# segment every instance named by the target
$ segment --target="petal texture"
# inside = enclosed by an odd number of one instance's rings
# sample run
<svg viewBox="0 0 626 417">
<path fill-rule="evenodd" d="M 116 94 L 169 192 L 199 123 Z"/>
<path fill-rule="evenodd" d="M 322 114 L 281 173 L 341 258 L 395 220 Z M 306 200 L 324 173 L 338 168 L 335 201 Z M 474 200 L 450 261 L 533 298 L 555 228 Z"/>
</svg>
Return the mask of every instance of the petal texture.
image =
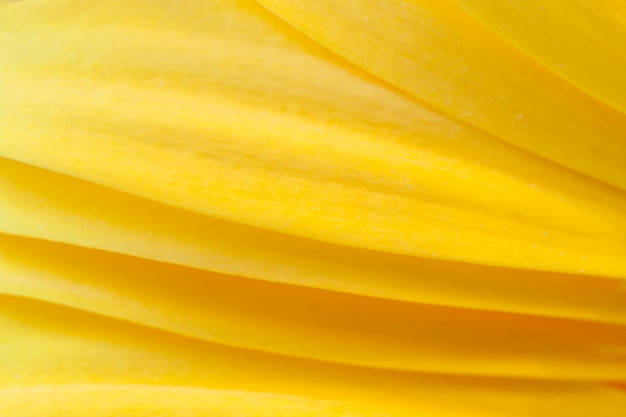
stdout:
<svg viewBox="0 0 626 417">
<path fill-rule="evenodd" d="M 29 10 L 28 3 L 13 5 L 2 14 L 2 82 L 6 97 L 0 104 L 0 123 L 7 127 L 0 149 L 2 155 L 222 219 L 329 242 L 382 251 L 487 264 L 592 274 L 625 277 L 626 227 L 624 194 L 555 166 L 436 113 L 388 89 L 308 43 L 253 3 L 191 2 L 183 12 L 172 1 L 150 2 L 151 17 L 142 16 L 143 1 L 80 8 L 82 3 L 68 0 Z"/>
<path fill-rule="evenodd" d="M 586 95 L 544 69 L 477 22 L 451 1 L 411 0 L 407 1 L 351 0 L 339 2 L 331 0 L 311 1 L 261 0 L 263 4 L 275 13 L 335 52 L 437 109 L 502 140 L 585 174 L 626 190 L 626 141 L 622 133 L 626 128 L 626 117 Z M 560 15 L 567 16 L 570 10 L 575 12 L 581 2 L 553 2 L 551 7 L 568 10 Z M 525 36 L 527 29 L 522 17 L 518 22 Z M 577 38 L 566 40 L 571 46 L 577 46 Z M 501 1 L 497 7 L 504 8 L 512 2 Z M 538 2 L 529 2 L 528 9 Z M 610 61 L 601 64 L 610 66 Z M 593 57 L 586 57 L 588 63 Z"/>
<path fill-rule="evenodd" d="M 86 384 L 82 385 L 64 385 L 53 388 L 42 386 L 0 390 L 0 399 L 3 405 L 3 411 L 10 412 L 12 416 L 21 417 L 39 416 L 44 417 L 55 417 L 79 413 L 97 417 L 116 417 L 122 415 L 132 417 L 174 416 L 199 417 L 210 415 L 248 417 L 317 417 L 321 415 L 331 417 L 373 417 L 390 415 L 361 407 L 357 404 L 348 404 L 337 401 L 327 401 L 311 398 L 276 394 L 245 391 L 209 389 L 173 386 L 101 384 Z M 442 417 L 449 414 L 441 412 Z"/>
<path fill-rule="evenodd" d="M 603 417 L 613 417 L 626 411 L 626 397 L 620 391 L 607 386 L 585 383 L 523 381 L 507 379 L 456 378 L 421 374 L 383 371 L 300 360 L 214 345 L 44 303 L 11 297 L 2 297 L 1 327 L 13 337 L 0 345 L 0 380 L 3 386 L 14 390 L 45 385 L 62 387 L 69 384 L 78 385 L 93 384 L 175 386 L 268 393 L 297 396 L 357 405 L 346 410 L 347 415 L 358 415 L 367 409 L 367 415 L 414 416 L 418 414 L 449 416 L 584 417 L 592 414 Z"/>
<path fill-rule="evenodd" d="M 539 0 L 527 1 L 510 1 L 494 2 L 486 0 L 454 0 L 459 6 L 473 15 L 489 28 L 542 64 L 583 91 L 623 113 L 626 113 L 626 82 L 623 77 L 626 70 L 626 58 L 623 52 L 623 47 L 626 42 L 626 4 L 620 0 L 598 1 L 575 0 L 543 2 Z"/>
<path fill-rule="evenodd" d="M 214 274 L 55 244 L 44 244 L 28 239 L 18 239 L 0 235 L 0 247 L 4 255 L 0 260 L 0 293 L 37 298 L 217 343 L 325 361 L 372 367 L 437 373 L 542 378 L 553 379 L 626 380 L 626 327 L 496 313 L 404 303 L 261 282 Z"/>
<path fill-rule="evenodd" d="M 586 320 L 620 324 L 626 324 L 626 295 L 622 281 L 581 274 L 563 274 L 493 267 L 389 254 L 324 243 L 246 226 L 192 213 L 62 175 L 0 158 L 0 192 L 4 197 L 0 202 L 0 230 L 9 233 L 84 246 L 233 275 L 276 282 L 404 301 Z"/>
<path fill-rule="evenodd" d="M 626 124 L 623 81 L 624 6 L 615 1 L 498 2 L 458 0 L 235 1 L 221 0 L 33 0 L 0 3 L 0 410 L 15 416 L 255 416 L 612 417 L 626 414 Z"/>
</svg>

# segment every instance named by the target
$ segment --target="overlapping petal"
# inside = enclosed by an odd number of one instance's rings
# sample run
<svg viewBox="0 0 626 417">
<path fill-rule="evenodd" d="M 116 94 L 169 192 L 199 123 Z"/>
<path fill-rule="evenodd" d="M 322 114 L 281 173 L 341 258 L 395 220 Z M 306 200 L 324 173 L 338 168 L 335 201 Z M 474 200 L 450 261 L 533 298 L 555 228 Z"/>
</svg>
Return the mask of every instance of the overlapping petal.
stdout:
<svg viewBox="0 0 626 417">
<path fill-rule="evenodd" d="M 626 190 L 626 140 L 623 134 L 626 128 L 626 116 L 596 101 L 545 69 L 484 27 L 450 0 L 437 1 L 423 0 L 349 0 L 345 1 L 261 0 L 263 4 L 282 18 L 339 54 L 438 110 L 507 142 L 565 166 Z M 550 4 L 564 18 L 580 9 L 581 1 L 569 2 L 563 1 Z M 581 47 L 581 54 L 586 54 L 587 49 L 576 43 L 583 35 L 570 38 L 567 30 L 561 33 L 572 48 Z M 516 11 L 511 2 L 500 1 L 492 7 L 511 8 L 511 19 L 517 19 Z M 525 36 L 528 29 L 522 16 L 517 22 L 527 40 L 540 34 Z M 562 30 L 562 25 L 550 25 L 556 33 Z M 541 2 L 525 2 L 528 9 Z M 615 74 L 620 74 L 624 65 L 614 68 Z M 592 63 L 594 57 L 585 55 L 585 62 Z M 487 1 L 471 1 L 472 4 L 493 3 Z M 598 64 L 610 66 L 614 59 Z M 620 54 L 619 49 L 612 54 Z"/>
<path fill-rule="evenodd" d="M 607 417 L 626 414 L 626 285 L 626 116 L 621 74 L 624 69 L 622 6 L 614 2 L 553 2 L 543 11 L 541 2 L 348 0 L 344 1 L 109 0 L 31 0 L 0 3 L 0 411 L 17 416 L 97 415 L 380 416 Z"/>
<path fill-rule="evenodd" d="M 284 356 L 263 354 L 211 344 L 105 318 L 50 304 L 34 302 L 22 298 L 2 297 L 1 326 L 12 335 L 12 342 L 0 345 L 0 381 L 13 387 L 9 394 L 22 387 L 60 387 L 63 396 L 63 386 L 92 384 L 170 386 L 224 390 L 252 392 L 267 392 L 344 403 L 346 415 L 369 415 L 412 416 L 424 413 L 437 416 L 473 416 L 496 415 L 538 417 L 565 416 L 584 417 L 592 414 L 604 417 L 618 415 L 626 409 L 626 397 L 618 390 L 605 386 L 583 383 L 525 381 L 500 379 L 461 378 L 376 370 L 295 359 Z M 294 403 L 288 399 L 272 406 L 276 413 Z M 168 395 L 161 387 L 165 402 L 181 395 L 179 389 Z M 253 401 L 258 395 L 252 395 L 241 400 Z M 201 407 L 191 410 L 198 415 L 204 411 Z M 261 401 L 259 415 L 265 412 Z M 161 401 L 156 400 L 153 407 L 158 407 Z M 125 395 L 133 397 L 132 389 Z"/>
<path fill-rule="evenodd" d="M 389 252 L 500 265 L 625 277 L 626 195 L 544 161 L 440 115 L 386 88 L 317 49 L 252 3 L 191 2 L 183 12 L 175 3 L 125 2 L 114 8 L 111 3 L 81 8 L 82 2 L 67 0 L 25 11 L 14 7 L 2 14 L 3 86 L 6 95 L 0 105 L 0 122 L 5 128 L 0 155 L 51 169 L 214 217 L 324 241 Z M 110 10 L 115 10 L 114 22 L 107 18 Z M 150 17 L 138 12 L 150 8 Z M 55 13 L 66 13 L 69 18 L 59 18 Z"/>
<path fill-rule="evenodd" d="M 622 52 L 626 41 L 626 3 L 618 0 L 601 1 L 567 0 L 545 2 L 541 0 L 497 2 L 486 0 L 454 0 L 458 5 L 481 21 L 487 27 L 549 69 L 593 97 L 626 114 L 626 83 L 623 70 L 626 66 L 626 58 Z"/>
<path fill-rule="evenodd" d="M 404 301 L 557 317 L 618 324 L 626 323 L 626 293 L 623 281 L 582 274 L 561 274 L 519 269 L 511 269 L 396 255 L 319 242 L 224 221 L 171 207 L 73 178 L 0 158 L 0 192 L 4 197 L 0 202 L 0 230 L 11 234 L 45 239 L 120 253 L 243 277 Z"/>
<path fill-rule="evenodd" d="M 0 247 L 4 256 L 0 260 L 0 293 L 30 297 L 65 305 L 221 344 L 332 362 L 372 367 L 435 373 L 584 380 L 626 380 L 626 327 L 443 307 L 404 303 L 261 282 L 215 274 L 122 256 L 0 235 Z"/>
</svg>

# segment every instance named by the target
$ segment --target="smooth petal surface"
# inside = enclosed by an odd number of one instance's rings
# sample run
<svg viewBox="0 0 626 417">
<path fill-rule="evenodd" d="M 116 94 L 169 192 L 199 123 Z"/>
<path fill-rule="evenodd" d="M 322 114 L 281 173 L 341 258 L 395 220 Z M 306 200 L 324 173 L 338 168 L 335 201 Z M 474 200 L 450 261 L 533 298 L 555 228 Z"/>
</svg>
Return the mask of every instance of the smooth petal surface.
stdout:
<svg viewBox="0 0 626 417">
<path fill-rule="evenodd" d="M 622 281 L 584 275 L 571 275 L 491 267 L 461 263 L 394 255 L 323 243 L 228 222 L 178 209 L 80 180 L 0 158 L 0 231 L 101 249 L 228 274 L 263 280 L 406 301 L 596 321 L 626 325 L 626 292 Z"/>
<path fill-rule="evenodd" d="M 218 343 L 320 360 L 373 367 L 439 373 L 560 379 L 626 380 L 626 327 L 404 303 L 268 283 L 215 274 L 91 250 L 0 235 L 0 293 L 36 298 Z"/>
<path fill-rule="evenodd" d="M 344 417 L 348 416 L 361 417 L 381 417 L 390 415 L 364 408 L 356 404 L 347 404 L 336 401 L 327 401 L 304 397 L 244 391 L 207 389 L 175 386 L 87 384 L 85 385 L 65 385 L 52 388 L 44 386 L 0 390 L 0 401 L 4 411 L 15 417 L 53 417 L 79 415 L 87 415 L 95 417 L 135 417 L 176 416 L 195 417 L 218 416 L 254 417 Z"/>
<path fill-rule="evenodd" d="M 461 7 L 474 16 L 487 27 L 561 77 L 590 95 L 626 114 L 626 57 L 623 52 L 626 41 L 626 3 L 620 0 L 554 0 L 549 2 L 538 0 L 518 0 L 500 1 L 478 0 L 453 0 Z"/>
<path fill-rule="evenodd" d="M 344 1 L 260 0 L 273 12 L 333 51 L 437 109 L 502 140 L 555 162 L 626 190 L 626 116 L 596 101 L 547 71 L 481 25 L 451 1 L 413 0 L 350 0 Z M 553 2 L 551 7 L 570 10 L 570 2 Z M 518 23 L 526 36 L 530 28 L 520 19 Z M 570 46 L 577 47 L 578 37 L 566 39 Z M 553 26 L 555 31 L 561 30 L 561 26 Z M 586 56 L 586 63 L 594 58 Z M 528 2 L 529 8 L 537 2 Z M 601 65 L 611 65 L 603 61 Z"/>
<path fill-rule="evenodd" d="M 300 360 L 214 345 L 49 304 L 14 297 L 1 297 L 0 327 L 12 338 L 0 342 L 0 386 L 14 390 L 43 386 L 87 385 L 91 384 L 173 386 L 270 393 L 305 397 L 356 405 L 354 414 L 348 407 L 346 415 L 358 415 L 366 409 L 370 415 L 411 416 L 420 415 L 447 416 L 578 417 L 613 417 L 626 411 L 626 397 L 619 391 L 606 386 L 583 383 L 569 383 L 450 377 L 383 371 Z"/>
<path fill-rule="evenodd" d="M 626 119 L 620 75 L 625 6 L 613 1 L 554 1 L 543 11 L 541 2 L 444 0 L 253 1 L 249 0 L 37 0 L 0 2 L 0 413 L 24 417 L 59 417 L 71 414 L 151 416 L 524 417 L 612 417 L 626 415 Z"/>
<path fill-rule="evenodd" d="M 5 127 L 0 154 L 215 217 L 328 242 L 404 254 L 507 266 L 626 277 L 624 194 L 560 168 L 439 115 L 345 65 L 276 20 L 252 2 L 189 2 L 184 10 L 172 1 L 101 3 L 85 8 L 80 0 L 4 5 L 0 14 L 1 82 L 5 95 L 0 105 L 0 123 Z"/>
</svg>

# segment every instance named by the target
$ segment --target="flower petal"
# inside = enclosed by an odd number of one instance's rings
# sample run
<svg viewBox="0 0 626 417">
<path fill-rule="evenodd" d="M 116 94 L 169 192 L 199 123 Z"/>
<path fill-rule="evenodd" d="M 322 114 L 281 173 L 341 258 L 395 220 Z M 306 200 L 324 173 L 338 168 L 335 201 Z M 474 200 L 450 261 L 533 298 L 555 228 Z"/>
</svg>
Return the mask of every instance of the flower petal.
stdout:
<svg viewBox="0 0 626 417">
<path fill-rule="evenodd" d="M 9 233 L 57 241 L 251 278 L 378 297 L 433 304 L 626 324 L 626 295 L 622 281 L 584 275 L 571 275 L 491 267 L 462 263 L 394 255 L 319 242 L 245 226 L 185 211 L 76 179 L 0 158 L 0 213 L 0 230 Z"/>
<path fill-rule="evenodd" d="M 51 417 L 81 415 L 88 415 L 94 417 L 114 417 L 122 415 L 128 417 L 180 416 L 190 417 L 213 416 L 262 417 L 343 417 L 347 416 L 362 417 L 383 417 L 377 411 L 365 409 L 358 404 L 348 404 L 337 401 L 328 401 L 305 397 L 248 391 L 220 390 L 177 386 L 84 384 L 86 385 L 66 385 L 51 387 L 46 386 L 8 389 L 0 389 L 0 401 L 4 411 L 15 417 Z"/>
<path fill-rule="evenodd" d="M 255 3 L 190 1 L 185 9 L 170 1 L 105 2 L 82 9 L 80 0 L 66 0 L 33 6 L 29 1 L 0 8 L 0 56 L 4 96 L 0 104 L 0 122 L 4 128 L 0 155 L 72 175 L 166 203 L 227 220 L 324 241 L 390 252 L 508 266 L 625 277 L 626 195 L 555 166 L 437 114 L 371 80 L 366 75 L 344 65 L 282 26 Z"/>
<path fill-rule="evenodd" d="M 481 25 L 451 1 L 413 0 L 371 0 L 321 1 L 259 0 L 268 8 L 282 18 L 331 50 L 441 111 L 503 140 L 575 170 L 626 190 L 626 116 L 596 101 L 547 71 Z M 524 36 L 528 36 L 528 27 L 519 20 Z M 571 7 L 568 1 L 567 6 L 554 4 L 560 10 Z M 567 39 L 568 44 L 579 47 L 573 39 Z M 593 58 L 585 56 L 586 63 Z M 611 62 L 600 61 L 606 66 Z M 553 26 L 558 31 L 562 26 Z"/>
<path fill-rule="evenodd" d="M 216 274 L 97 251 L 0 235 L 0 293 L 36 298 L 223 344 L 301 357 L 362 366 L 440 373 L 563 379 L 626 380 L 626 327 L 405 303 L 262 282 Z"/>
<path fill-rule="evenodd" d="M 626 114 L 626 55 L 623 48 L 626 43 L 626 4 L 619 0 L 588 1 L 584 0 L 550 1 L 530 0 L 508 2 L 483 0 L 454 0 L 458 5 L 478 19 L 490 29 L 558 75 L 592 96 Z"/>
<path fill-rule="evenodd" d="M 391 416 L 439 415 L 444 416 L 585 417 L 589 416 L 610 417 L 626 412 L 626 396 L 620 391 L 597 384 L 449 377 L 386 371 L 328 364 L 223 347 L 32 300 L 1 296 L 0 327 L 10 336 L 0 342 L 0 389 L 25 389 L 29 387 L 101 384 L 176 386 L 300 396 L 357 405 L 356 411 L 368 410 L 374 414 L 382 411 Z"/>
</svg>

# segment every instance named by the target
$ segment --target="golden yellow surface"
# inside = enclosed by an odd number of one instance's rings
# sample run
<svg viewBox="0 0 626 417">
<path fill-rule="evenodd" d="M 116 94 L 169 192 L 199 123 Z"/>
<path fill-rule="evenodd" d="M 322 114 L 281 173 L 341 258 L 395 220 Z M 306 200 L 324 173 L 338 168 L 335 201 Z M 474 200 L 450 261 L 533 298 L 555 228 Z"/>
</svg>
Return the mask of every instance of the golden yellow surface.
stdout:
<svg viewBox="0 0 626 417">
<path fill-rule="evenodd" d="M 21 417 L 104 416 L 255 416 L 614 417 L 626 415 L 626 103 L 626 7 L 618 1 L 356 0 L 335 1 L 123 0 L 23 0 L 0 2 L 0 414 Z"/>
</svg>

